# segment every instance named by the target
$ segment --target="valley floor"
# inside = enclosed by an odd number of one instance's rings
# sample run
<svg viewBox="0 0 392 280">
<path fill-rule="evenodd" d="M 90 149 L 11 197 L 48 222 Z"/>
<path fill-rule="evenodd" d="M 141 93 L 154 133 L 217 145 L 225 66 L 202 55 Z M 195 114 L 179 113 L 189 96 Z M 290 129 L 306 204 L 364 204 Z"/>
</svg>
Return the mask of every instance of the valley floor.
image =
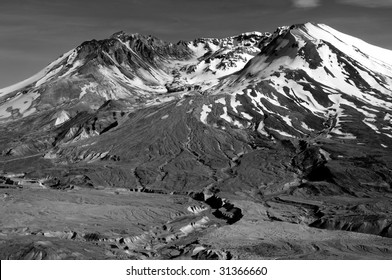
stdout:
<svg viewBox="0 0 392 280">
<path fill-rule="evenodd" d="M 232 204 L 241 209 L 243 216 L 237 221 L 229 223 L 213 214 L 213 209 L 208 203 L 193 199 L 186 195 L 161 194 L 137 192 L 124 189 L 78 189 L 62 190 L 42 189 L 36 184 L 7 188 L 0 188 L 0 258 L 5 259 L 392 259 L 392 239 L 374 235 L 343 231 L 312 228 L 303 223 L 291 223 L 268 217 L 273 212 L 270 205 L 249 201 L 240 197 L 232 200 Z"/>
</svg>

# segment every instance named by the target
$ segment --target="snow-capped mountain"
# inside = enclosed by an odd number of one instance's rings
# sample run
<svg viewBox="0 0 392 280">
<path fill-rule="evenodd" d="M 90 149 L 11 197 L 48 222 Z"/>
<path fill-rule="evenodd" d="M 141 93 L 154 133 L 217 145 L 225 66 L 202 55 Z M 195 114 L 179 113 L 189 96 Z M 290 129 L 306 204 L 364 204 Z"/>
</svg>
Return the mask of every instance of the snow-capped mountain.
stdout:
<svg viewBox="0 0 392 280">
<path fill-rule="evenodd" d="M 323 24 L 308 23 L 278 28 L 274 33 L 250 32 L 222 39 L 202 38 L 187 42 L 181 41 L 176 44 L 168 43 L 153 37 L 136 34 L 128 35 L 123 32 L 114 33 L 109 39 L 88 41 L 63 55 L 31 78 L 10 87 L 0 90 L 0 122 L 8 122 L 30 116 L 51 112 L 50 119 L 55 128 L 73 117 L 80 111 L 96 110 L 110 100 L 120 100 L 133 110 L 172 102 L 186 96 L 202 95 L 207 97 L 199 106 L 197 119 L 204 124 L 224 129 L 228 126 L 240 129 L 253 129 L 263 136 L 270 138 L 282 137 L 301 138 L 319 134 L 343 140 L 354 140 L 360 144 L 370 142 L 386 148 L 392 144 L 391 122 L 392 118 L 392 51 L 373 46 L 361 40 L 339 32 Z M 97 135 L 101 132 L 93 130 L 85 135 Z"/>
<path fill-rule="evenodd" d="M 198 234 L 216 235 L 220 241 L 222 231 L 229 238 L 239 240 L 237 251 L 249 253 L 249 243 L 260 258 L 259 248 L 291 248 L 300 258 L 329 253 L 333 256 L 362 256 L 361 252 L 390 256 L 390 244 L 379 238 L 380 245 L 365 246 L 370 239 L 347 238 L 340 232 L 331 240 L 325 230 L 343 230 L 392 237 L 391 201 L 392 167 L 392 51 L 377 47 L 321 24 L 306 23 L 282 27 L 271 33 L 251 32 L 220 39 L 208 38 L 168 43 L 153 37 L 119 32 L 104 40 L 87 41 L 62 56 L 32 77 L 15 85 L 0 90 L 0 180 L 9 183 L 17 172 L 28 187 L 39 181 L 39 188 L 83 191 L 82 205 L 90 203 L 88 192 L 92 187 L 98 196 L 114 187 L 119 198 L 125 189 L 161 195 L 175 206 L 180 200 L 197 201 L 199 206 L 183 207 L 163 220 L 156 217 L 153 211 L 135 220 L 142 226 L 142 219 L 159 220 L 165 233 L 159 233 L 158 227 L 129 238 L 119 237 L 117 228 L 109 230 L 111 238 L 100 238 L 114 255 L 118 247 L 133 258 L 149 256 L 160 257 L 177 247 L 175 256 L 185 257 L 199 243 Z M 116 216 L 121 212 L 128 221 L 134 219 L 127 210 L 108 210 Z M 318 234 L 311 243 L 305 238 Z M 193 222 L 183 226 L 184 217 Z M 192 217 L 205 214 L 198 222 Z"/>
<path fill-rule="evenodd" d="M 329 118 L 335 121 L 331 132 L 346 138 L 355 138 L 354 134 L 344 129 L 350 116 L 347 112 L 353 110 L 363 117 L 363 123 L 376 132 L 392 137 L 387 126 L 378 127 L 374 122 L 382 120 L 389 121 L 391 102 L 392 52 L 373 46 L 353 37 L 341 33 L 325 25 L 309 23 L 279 28 L 273 33 L 251 32 L 223 39 L 206 38 L 174 44 L 164 42 L 151 36 L 127 35 L 123 32 L 116 33 L 106 40 L 86 42 L 65 54 L 32 77 L 13 86 L 0 90 L 0 117 L 1 121 L 23 117 L 50 106 L 55 106 L 66 102 L 87 101 L 92 108 L 97 108 L 107 100 L 124 99 L 147 102 L 159 95 L 163 102 L 173 99 L 167 93 L 178 92 L 184 93 L 195 89 L 215 94 L 230 91 L 229 99 L 238 104 L 224 110 L 235 113 L 243 98 L 249 104 L 255 104 L 250 112 L 244 112 L 246 117 L 238 116 L 242 121 L 222 113 L 223 119 L 240 127 L 252 125 L 252 114 L 259 116 L 270 114 L 282 122 L 271 129 L 289 136 L 298 136 L 321 128 L 322 124 L 317 119 Z M 288 102 L 298 110 L 299 116 L 293 116 L 292 109 L 284 105 Z M 265 133 L 264 124 L 258 123 L 260 133 Z M 219 103 L 226 104 L 221 98 Z"/>
</svg>

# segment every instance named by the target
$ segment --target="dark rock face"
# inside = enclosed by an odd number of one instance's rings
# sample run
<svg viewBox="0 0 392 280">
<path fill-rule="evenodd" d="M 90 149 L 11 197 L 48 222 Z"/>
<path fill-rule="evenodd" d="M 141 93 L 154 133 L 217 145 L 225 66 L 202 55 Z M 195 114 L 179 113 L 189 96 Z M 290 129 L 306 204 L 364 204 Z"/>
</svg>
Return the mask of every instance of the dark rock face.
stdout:
<svg viewBox="0 0 392 280">
<path fill-rule="evenodd" d="M 83 242 L 105 244 L 114 255 L 121 251 L 129 258 L 158 258 L 227 259 L 233 258 L 232 248 L 220 250 L 209 245 L 200 243 L 201 236 L 214 236 L 212 228 L 228 236 L 246 238 L 239 227 L 249 230 L 254 239 L 237 241 L 243 244 L 257 240 L 263 232 L 251 233 L 252 227 L 264 229 L 265 223 L 279 225 L 283 231 L 299 227 L 315 234 L 323 233 L 350 236 L 354 233 L 391 238 L 392 156 L 389 149 L 392 145 L 391 125 L 392 121 L 392 72 L 389 63 L 373 57 L 358 45 L 329 38 L 336 32 L 323 25 L 305 24 L 280 28 L 272 33 L 252 32 L 222 39 L 204 38 L 188 42 L 168 43 L 153 37 L 121 32 L 113 34 L 109 39 L 87 41 L 46 68 L 42 77 L 21 88 L 0 91 L 0 188 L 18 184 L 65 192 L 108 189 L 130 190 L 141 195 L 180 197 L 203 205 L 189 215 L 175 213 L 170 219 L 156 221 L 162 226 L 132 237 L 107 238 L 95 231 L 85 232 Z M 293 249 L 301 259 L 316 248 L 335 248 L 324 256 L 335 256 L 346 251 L 331 241 L 309 241 L 299 244 L 298 239 L 285 241 L 285 236 L 264 241 L 265 248 L 256 244 L 252 250 L 232 245 L 237 253 L 250 257 L 272 255 L 271 251 L 286 253 Z M 10 245 L 10 257 L 37 259 L 55 258 L 54 243 L 47 246 L 30 240 L 21 247 Z M 15 179 L 4 177 L 11 172 L 26 174 Z M 20 106 L 19 98 L 26 98 L 27 108 Z M 4 201 L 11 200 L 7 192 Z M 362 252 L 353 249 L 359 257 Z"/>
</svg>

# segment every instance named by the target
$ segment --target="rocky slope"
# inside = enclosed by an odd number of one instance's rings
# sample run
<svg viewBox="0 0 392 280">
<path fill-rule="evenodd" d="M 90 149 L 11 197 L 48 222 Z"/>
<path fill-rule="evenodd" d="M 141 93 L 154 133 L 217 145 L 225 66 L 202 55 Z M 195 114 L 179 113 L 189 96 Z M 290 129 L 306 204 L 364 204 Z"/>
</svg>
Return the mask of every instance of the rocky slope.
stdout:
<svg viewBox="0 0 392 280">
<path fill-rule="evenodd" d="M 390 258 L 392 227 L 391 205 L 392 157 L 390 150 L 392 143 L 392 51 L 379 48 L 320 24 L 307 23 L 279 28 L 273 33 L 251 32 L 223 39 L 203 38 L 188 42 L 168 43 L 153 37 L 119 32 L 104 40 L 85 42 L 64 55 L 31 78 L 16 85 L 0 90 L 0 177 L 7 208 L 14 208 L 2 222 L 2 242 L 5 252 L 1 258 L 27 258 L 17 251 L 50 238 L 61 238 L 49 244 L 80 242 L 97 242 L 96 258 L 290 258 Z M 168 217 L 152 217 L 148 225 L 141 226 L 134 222 L 135 233 L 113 234 L 112 227 L 121 227 L 108 221 L 93 229 L 94 207 L 84 209 L 86 226 L 76 229 L 72 223 L 59 223 L 49 214 L 45 226 L 41 200 L 17 203 L 9 198 L 36 188 L 56 200 L 56 192 L 73 192 L 63 203 L 75 203 L 74 199 L 86 192 L 99 197 L 99 204 L 112 203 L 116 198 L 97 195 L 96 190 L 118 189 L 123 201 L 136 199 L 129 193 L 144 192 L 146 202 L 160 196 L 166 202 L 174 195 L 187 215 L 165 203 L 161 206 Z M 36 218 L 24 226 L 33 229 L 19 230 L 23 226 L 10 223 L 16 210 Z M 148 203 L 142 203 L 136 210 L 128 209 L 141 218 L 154 207 Z M 32 235 L 17 245 L 8 240 L 15 235 Z M 44 232 L 76 232 L 77 238 L 62 238 L 68 234 L 45 235 Z M 53 253 L 56 258 L 92 258 L 87 256 Z M 96 240 L 83 237 L 91 232 L 105 236 Z M 44 258 L 45 253 L 32 251 L 29 258 Z M 26 204 L 35 204 L 36 210 L 25 210 Z M 127 218 L 121 214 L 117 218 L 125 225 Z M 52 204 L 54 213 L 65 211 Z M 299 228 L 303 234 L 293 234 Z M 99 211 L 95 215 L 108 215 Z"/>
</svg>

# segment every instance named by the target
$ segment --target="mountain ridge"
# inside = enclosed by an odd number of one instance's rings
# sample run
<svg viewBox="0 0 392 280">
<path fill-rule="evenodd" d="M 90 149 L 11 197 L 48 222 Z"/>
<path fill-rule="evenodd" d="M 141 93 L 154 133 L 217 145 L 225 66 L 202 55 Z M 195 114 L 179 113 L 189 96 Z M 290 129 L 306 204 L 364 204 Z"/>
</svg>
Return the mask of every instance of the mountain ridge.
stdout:
<svg viewBox="0 0 392 280">
<path fill-rule="evenodd" d="M 199 38 L 189 41 L 185 41 L 181 40 L 176 43 L 166 42 L 159 39 L 151 35 L 142 35 L 138 33 L 132 33 L 128 34 L 123 31 L 119 31 L 112 34 L 108 39 L 96 40 L 95 39 L 81 43 L 79 46 L 74 48 L 60 56 L 58 59 L 51 63 L 40 71 L 37 74 L 50 67 L 57 62 L 62 60 L 66 57 L 70 57 L 69 62 L 71 62 L 74 57 L 74 51 L 82 48 L 84 45 L 105 43 L 113 39 L 131 40 L 136 39 L 136 41 L 148 42 L 148 40 L 154 40 L 159 42 L 164 45 L 174 46 L 177 45 L 187 45 L 191 43 L 196 43 L 202 41 L 206 42 L 209 41 L 211 42 L 214 41 L 216 42 L 222 40 L 224 41 L 233 40 L 236 38 L 241 38 L 247 37 L 250 35 L 254 35 L 259 37 L 263 35 L 263 33 L 256 31 L 251 32 L 247 32 L 236 35 L 223 38 L 220 39 L 216 38 Z M 8 86 L 2 89 L 0 89 L 0 93 L 10 93 L 10 90 L 6 89 L 11 88 L 18 84 Z M 271 36 L 269 35 L 273 35 L 267 31 L 264 35 Z M 26 79 L 22 82 L 30 80 L 31 77 Z M 282 28 L 278 28 L 277 31 L 281 29 Z M 32 76 L 33 78 L 36 74 Z"/>
<path fill-rule="evenodd" d="M 276 133 L 290 137 L 301 137 L 321 128 L 326 121 L 334 124 L 330 132 L 341 138 L 355 139 L 354 130 L 343 119 L 345 109 L 362 115 L 363 123 L 374 132 L 376 139 L 385 136 L 380 145 L 388 146 L 392 137 L 384 128 L 388 128 L 391 103 L 392 66 L 372 57 L 368 53 L 379 48 L 334 30 L 323 24 L 306 23 L 282 27 L 271 33 L 249 32 L 220 39 L 210 38 L 200 38 L 189 42 L 167 43 L 154 37 L 120 32 L 114 33 L 109 39 L 87 41 L 64 55 L 22 85 L 21 89 L 15 86 L 2 91 L 0 120 L 6 121 L 16 119 L 61 105 L 96 110 L 108 100 L 126 100 L 135 108 L 169 102 L 190 93 L 215 95 L 225 91 L 231 96 L 229 104 L 218 100 L 223 106 L 211 104 L 209 110 L 217 106 L 222 112 L 220 119 L 240 128 L 256 126 L 261 134 Z M 55 120 L 57 126 L 74 114 L 64 111 L 62 120 Z M 207 124 L 208 114 L 203 108 L 200 119 Z M 268 116 L 275 121 L 266 127 L 262 120 Z M 243 106 L 241 102 L 248 104 L 244 112 L 238 113 L 236 106 Z M 365 45 L 362 52 L 352 42 L 361 42 Z M 340 40 L 337 36 L 351 39 L 346 43 Z M 10 99 L 21 108 L 13 108 Z M 374 125 L 376 120 L 385 126 Z M 253 118 L 259 119 L 260 123 L 254 123 Z M 258 88 L 263 89 L 264 93 L 259 92 Z M 269 127 L 269 132 L 264 131 Z"/>
</svg>

